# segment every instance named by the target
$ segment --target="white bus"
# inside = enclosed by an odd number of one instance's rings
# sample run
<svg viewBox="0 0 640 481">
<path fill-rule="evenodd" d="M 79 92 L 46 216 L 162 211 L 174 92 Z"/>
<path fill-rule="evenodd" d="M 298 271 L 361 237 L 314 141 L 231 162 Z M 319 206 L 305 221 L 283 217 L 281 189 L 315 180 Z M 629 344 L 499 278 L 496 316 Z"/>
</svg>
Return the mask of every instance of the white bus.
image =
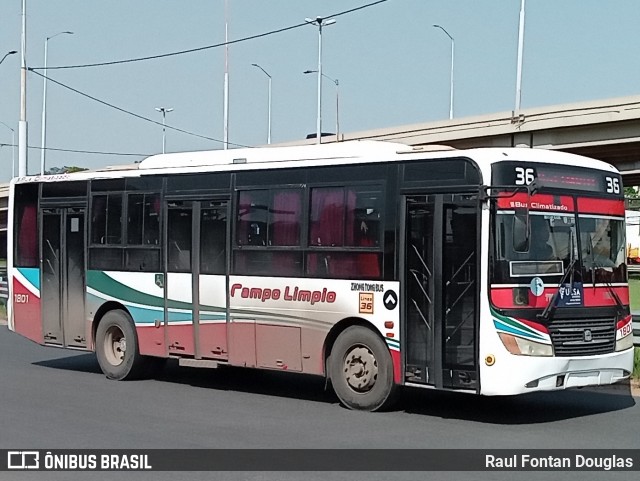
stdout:
<svg viewBox="0 0 640 481">
<path fill-rule="evenodd" d="M 354 141 L 322 145 L 165 154 L 146 158 L 135 169 L 15 178 L 11 185 L 9 227 L 10 329 L 40 344 L 94 351 L 107 378 L 120 380 L 143 376 L 167 358 L 177 358 L 182 365 L 209 367 L 242 366 L 327 376 L 342 403 L 352 409 L 377 410 L 388 406 L 401 385 L 492 395 L 504 395 L 615 383 L 631 375 L 633 355 L 625 247 L 625 215 L 621 176 L 607 163 L 569 154 L 535 149 L 503 148 L 460 150 L 433 147 L 421 149 L 386 142 Z"/>
</svg>

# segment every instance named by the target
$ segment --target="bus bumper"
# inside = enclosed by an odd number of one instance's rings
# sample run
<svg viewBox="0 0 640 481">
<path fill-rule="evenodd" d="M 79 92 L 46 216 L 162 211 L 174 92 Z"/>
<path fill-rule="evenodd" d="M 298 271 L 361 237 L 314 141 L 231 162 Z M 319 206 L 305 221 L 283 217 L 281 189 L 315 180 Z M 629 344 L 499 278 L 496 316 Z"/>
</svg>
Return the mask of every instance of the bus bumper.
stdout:
<svg viewBox="0 0 640 481">
<path fill-rule="evenodd" d="M 481 395 L 505 395 L 518 394 L 537 391 L 552 391 L 578 387 L 608 385 L 622 381 L 630 376 L 633 368 L 634 348 L 602 356 L 576 357 L 571 358 L 515 356 L 507 353 L 502 355 L 503 363 L 497 362 L 492 366 L 482 365 L 481 370 Z"/>
</svg>

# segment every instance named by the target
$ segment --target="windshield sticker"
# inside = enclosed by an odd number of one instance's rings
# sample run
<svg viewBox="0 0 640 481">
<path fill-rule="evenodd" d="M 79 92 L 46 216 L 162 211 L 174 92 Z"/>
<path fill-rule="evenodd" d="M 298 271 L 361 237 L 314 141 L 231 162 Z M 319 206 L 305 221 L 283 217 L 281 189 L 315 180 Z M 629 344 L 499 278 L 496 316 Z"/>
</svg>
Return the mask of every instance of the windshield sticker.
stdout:
<svg viewBox="0 0 640 481">
<path fill-rule="evenodd" d="M 537 297 L 541 296 L 544 292 L 545 288 L 543 280 L 539 277 L 534 277 L 531 282 L 530 285 L 530 289 L 532 294 Z"/>
<path fill-rule="evenodd" d="M 557 305 L 559 307 L 569 307 L 584 306 L 583 298 L 584 299 L 583 291 L 583 287 L 582 283 L 575 282 L 573 285 L 569 284 L 565 284 L 559 287 Z"/>
</svg>

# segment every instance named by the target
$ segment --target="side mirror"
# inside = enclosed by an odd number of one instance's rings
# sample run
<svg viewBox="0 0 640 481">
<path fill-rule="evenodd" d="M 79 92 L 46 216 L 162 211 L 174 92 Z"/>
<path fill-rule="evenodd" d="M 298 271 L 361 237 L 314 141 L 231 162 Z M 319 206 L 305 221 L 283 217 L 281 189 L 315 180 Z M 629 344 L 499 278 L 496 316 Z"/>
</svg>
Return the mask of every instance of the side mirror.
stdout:
<svg viewBox="0 0 640 481">
<path fill-rule="evenodd" d="M 522 208 L 516 208 L 515 213 L 512 232 L 513 232 L 513 250 L 516 252 L 524 253 L 529 251 L 530 238 L 529 213 L 528 209 Z"/>
</svg>

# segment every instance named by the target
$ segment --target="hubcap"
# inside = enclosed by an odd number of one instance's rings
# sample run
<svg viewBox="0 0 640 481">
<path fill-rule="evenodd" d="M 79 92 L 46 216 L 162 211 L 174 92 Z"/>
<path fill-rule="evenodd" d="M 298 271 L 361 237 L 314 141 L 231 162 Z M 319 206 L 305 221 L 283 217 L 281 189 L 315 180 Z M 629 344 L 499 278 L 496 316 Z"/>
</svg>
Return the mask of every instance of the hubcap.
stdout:
<svg viewBox="0 0 640 481">
<path fill-rule="evenodd" d="M 104 341 L 104 351 L 107 361 L 114 366 L 120 365 L 124 359 L 126 351 L 126 339 L 121 329 L 116 326 L 112 326 L 107 329 Z"/>
<path fill-rule="evenodd" d="M 378 367 L 376 359 L 372 352 L 367 347 L 361 346 L 354 346 L 346 355 L 344 361 L 344 373 L 345 379 L 350 388 L 357 392 L 362 393 L 370 391 L 373 387 L 377 379 Z"/>
</svg>

